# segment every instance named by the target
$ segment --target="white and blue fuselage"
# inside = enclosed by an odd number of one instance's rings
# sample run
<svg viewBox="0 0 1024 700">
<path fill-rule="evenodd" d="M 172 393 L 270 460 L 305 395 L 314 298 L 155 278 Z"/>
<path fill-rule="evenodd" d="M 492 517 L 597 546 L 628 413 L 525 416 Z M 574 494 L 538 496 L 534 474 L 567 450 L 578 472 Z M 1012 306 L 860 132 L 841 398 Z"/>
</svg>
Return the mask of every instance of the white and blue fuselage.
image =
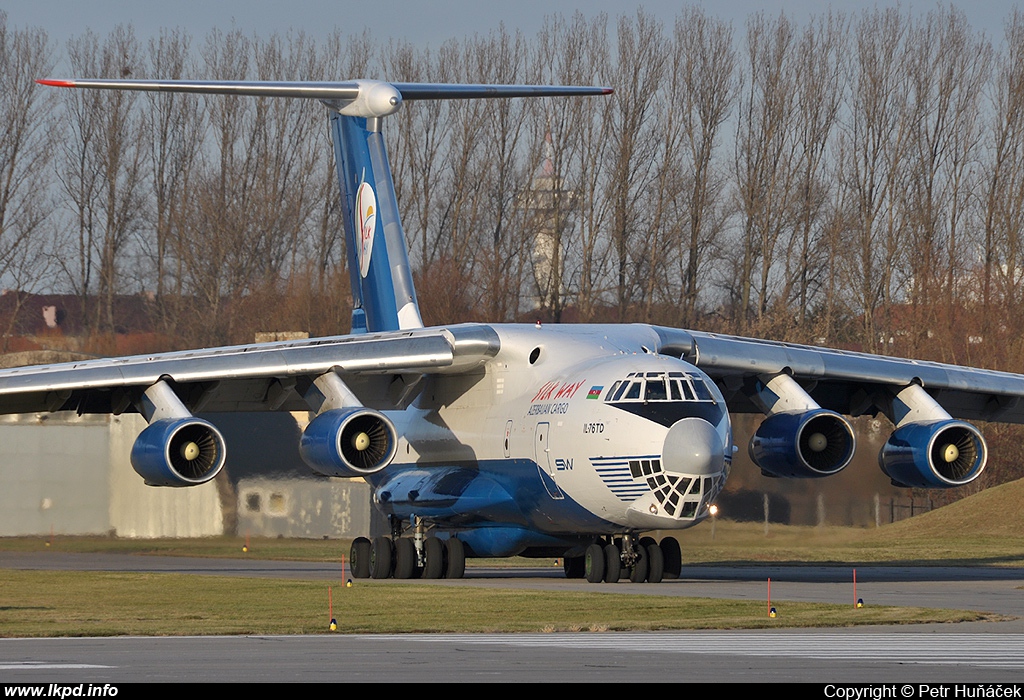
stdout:
<svg viewBox="0 0 1024 700">
<path fill-rule="evenodd" d="M 502 556 L 589 543 L 596 534 L 688 527 L 702 520 L 727 477 L 732 455 L 731 428 L 725 402 L 714 383 L 691 364 L 644 350 L 657 339 L 643 337 L 643 327 L 609 326 L 553 327 L 492 325 L 500 339 L 500 351 L 476 373 L 456 376 L 434 375 L 426 379 L 418 396 L 406 410 L 385 412 L 395 425 L 398 436 L 397 456 L 387 470 L 371 476 L 375 504 L 385 513 L 410 523 L 419 518 L 445 522 L 475 556 Z"/>
</svg>

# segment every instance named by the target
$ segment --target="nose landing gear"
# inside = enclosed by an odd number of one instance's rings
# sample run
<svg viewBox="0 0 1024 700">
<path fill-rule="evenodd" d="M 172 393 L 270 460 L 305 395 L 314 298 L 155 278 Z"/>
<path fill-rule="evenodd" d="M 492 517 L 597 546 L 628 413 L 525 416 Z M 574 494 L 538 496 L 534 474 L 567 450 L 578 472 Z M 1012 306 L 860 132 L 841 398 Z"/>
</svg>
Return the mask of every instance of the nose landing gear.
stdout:
<svg viewBox="0 0 1024 700">
<path fill-rule="evenodd" d="M 678 543 L 673 537 L 664 538 L 660 544 L 651 537 L 637 539 L 634 535 L 626 534 L 610 542 L 600 540 L 587 547 L 583 557 L 566 559 L 565 568 L 567 577 L 585 578 L 592 583 L 605 582 L 614 583 L 624 576 L 634 583 L 660 583 L 666 576 L 677 579 L 681 568 L 681 555 Z"/>
</svg>

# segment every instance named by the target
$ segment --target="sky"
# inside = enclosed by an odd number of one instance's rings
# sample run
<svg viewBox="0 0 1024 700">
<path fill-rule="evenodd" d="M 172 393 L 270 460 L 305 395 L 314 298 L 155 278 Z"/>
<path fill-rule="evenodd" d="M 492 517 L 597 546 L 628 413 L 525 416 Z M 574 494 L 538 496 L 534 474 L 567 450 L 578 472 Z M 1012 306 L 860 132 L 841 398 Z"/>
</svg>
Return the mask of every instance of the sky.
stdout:
<svg viewBox="0 0 1024 700">
<path fill-rule="evenodd" d="M 238 29 L 261 35 L 298 28 L 320 39 L 339 27 L 343 34 L 358 34 L 368 28 L 378 39 L 408 41 L 420 47 L 438 48 L 446 39 L 487 34 L 504 22 L 506 29 L 519 29 L 529 36 L 535 34 L 547 14 L 571 15 L 578 10 L 588 17 L 603 12 L 612 17 L 633 13 L 639 7 L 671 25 L 684 0 L 655 0 L 634 4 L 617 0 L 520 0 L 498 3 L 487 0 L 445 0 L 439 3 L 416 0 L 183 0 L 155 2 L 148 0 L 0 0 L 0 10 L 6 12 L 9 27 L 42 27 L 59 44 L 89 28 L 102 36 L 119 24 L 131 24 L 140 40 L 158 34 L 161 28 L 183 28 L 196 37 L 204 36 L 210 29 Z M 783 11 L 800 21 L 831 8 L 838 11 L 856 12 L 873 7 L 899 6 L 912 13 L 923 13 L 940 6 L 933 2 L 900 3 L 850 0 L 828 4 L 813 0 L 719 0 L 711 2 L 696 0 L 708 13 L 733 22 L 738 30 L 749 15 L 762 11 L 773 15 Z M 1019 3 L 1008 0 L 965 1 L 957 0 L 951 4 L 963 9 L 972 25 L 998 40 L 1004 20 Z"/>
</svg>

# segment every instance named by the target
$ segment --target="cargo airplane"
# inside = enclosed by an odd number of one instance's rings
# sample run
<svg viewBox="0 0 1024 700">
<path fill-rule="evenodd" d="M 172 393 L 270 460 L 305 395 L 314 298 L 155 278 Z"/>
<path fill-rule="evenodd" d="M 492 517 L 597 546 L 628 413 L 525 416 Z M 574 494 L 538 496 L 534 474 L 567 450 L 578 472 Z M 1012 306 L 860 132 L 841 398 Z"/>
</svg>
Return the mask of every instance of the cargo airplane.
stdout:
<svg viewBox="0 0 1024 700">
<path fill-rule="evenodd" d="M 748 448 L 753 461 L 769 476 L 821 479 L 849 465 L 856 446 L 848 416 L 883 413 L 894 427 L 878 458 L 882 469 L 896 484 L 926 488 L 957 487 L 978 478 L 987 463 L 986 441 L 969 420 L 1024 422 L 1024 375 L 639 324 L 619 325 L 471 324 L 423 327 L 382 131 L 384 121 L 411 100 L 602 95 L 613 91 L 598 87 L 415 84 L 360 80 L 341 82 L 250 82 L 75 79 L 38 81 L 56 87 L 183 92 L 318 100 L 328 111 L 343 212 L 354 308 L 350 335 L 11 369 L 0 372 L 0 413 L 59 411 L 102 413 L 140 412 L 148 422 L 131 449 L 131 465 L 150 485 L 176 487 L 207 483 L 222 470 L 227 456 L 219 430 L 196 412 L 309 410 L 313 416 L 301 435 L 300 456 L 315 472 L 332 477 L 364 478 L 372 487 L 372 505 L 388 518 L 390 535 L 355 539 L 350 559 L 357 578 L 462 578 L 467 557 L 562 557 L 567 576 L 602 581 L 656 582 L 680 575 L 680 547 L 671 536 L 658 542 L 643 533 L 686 528 L 704 520 L 727 479 L 735 450 L 729 412 L 765 415 Z"/>
</svg>

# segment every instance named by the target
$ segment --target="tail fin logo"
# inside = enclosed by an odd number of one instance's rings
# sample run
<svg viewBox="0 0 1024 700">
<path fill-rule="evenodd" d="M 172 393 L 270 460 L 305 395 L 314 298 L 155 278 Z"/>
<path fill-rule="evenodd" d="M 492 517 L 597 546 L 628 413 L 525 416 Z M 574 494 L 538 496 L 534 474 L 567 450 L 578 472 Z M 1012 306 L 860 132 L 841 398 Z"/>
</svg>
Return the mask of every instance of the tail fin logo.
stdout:
<svg viewBox="0 0 1024 700">
<path fill-rule="evenodd" d="M 356 228 L 359 233 L 358 254 L 361 278 L 365 278 L 368 274 L 376 225 L 377 212 L 376 199 L 373 189 L 369 183 L 363 181 L 358 190 L 356 196 Z"/>
</svg>

